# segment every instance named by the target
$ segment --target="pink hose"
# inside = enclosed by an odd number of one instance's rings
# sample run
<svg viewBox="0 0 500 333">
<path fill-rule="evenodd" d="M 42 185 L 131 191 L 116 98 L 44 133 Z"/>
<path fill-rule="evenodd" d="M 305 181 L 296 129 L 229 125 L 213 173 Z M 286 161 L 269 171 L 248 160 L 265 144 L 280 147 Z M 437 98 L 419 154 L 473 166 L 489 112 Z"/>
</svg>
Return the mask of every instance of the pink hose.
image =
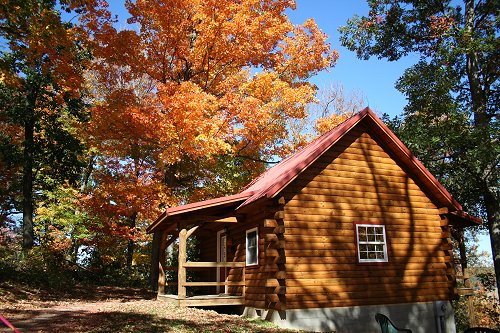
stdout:
<svg viewBox="0 0 500 333">
<path fill-rule="evenodd" d="M 0 314 L 0 319 L 6 326 L 10 328 L 16 333 L 22 333 L 14 327 L 6 318 L 1 315 Z"/>
</svg>

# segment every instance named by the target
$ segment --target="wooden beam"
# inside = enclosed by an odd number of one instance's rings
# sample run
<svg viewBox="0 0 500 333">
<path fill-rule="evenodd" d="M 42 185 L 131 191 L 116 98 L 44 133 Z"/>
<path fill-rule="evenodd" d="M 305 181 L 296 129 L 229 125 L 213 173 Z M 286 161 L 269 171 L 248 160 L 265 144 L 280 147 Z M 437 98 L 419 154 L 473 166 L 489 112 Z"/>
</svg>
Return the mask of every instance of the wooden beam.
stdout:
<svg viewBox="0 0 500 333">
<path fill-rule="evenodd" d="M 216 216 L 201 216 L 197 217 L 189 218 L 190 217 L 183 218 L 183 222 L 190 223 L 198 224 L 206 222 L 211 223 L 237 223 L 237 216 L 218 217 Z"/>
<path fill-rule="evenodd" d="M 278 220 L 283 219 L 285 218 L 285 214 L 284 211 L 277 211 L 274 216 L 275 219 Z"/>
<path fill-rule="evenodd" d="M 178 235 L 176 234 L 174 235 L 173 235 L 164 242 L 166 243 L 162 244 L 163 251 L 164 250 L 170 246 L 178 237 Z"/>
<path fill-rule="evenodd" d="M 167 233 L 164 231 L 161 240 L 158 267 L 159 272 L 158 277 L 158 294 L 165 294 L 165 287 L 167 284 L 165 277 L 166 277 L 165 273 L 166 269 L 166 256 L 165 249 L 169 246 L 177 239 L 177 235 L 173 235 L 169 238 Z"/>
<path fill-rule="evenodd" d="M 264 219 L 264 228 L 274 228 L 278 226 L 277 221 L 274 219 Z"/>
<path fill-rule="evenodd" d="M 243 286 L 245 282 L 241 281 L 229 281 L 227 282 L 186 282 L 185 281 L 184 286 L 230 286 Z"/>
<path fill-rule="evenodd" d="M 236 216 L 233 216 L 229 217 L 221 218 L 214 220 L 207 221 L 210 222 L 229 223 L 237 223 L 238 221 Z"/>
<path fill-rule="evenodd" d="M 448 214 L 449 212 L 449 211 L 448 207 L 442 207 L 438 209 L 440 215 L 444 214 Z"/>
<path fill-rule="evenodd" d="M 152 243 L 151 264 L 151 272 L 150 270 L 151 278 L 151 282 L 150 280 L 152 290 L 158 290 L 159 276 L 159 260 L 161 240 L 162 233 L 158 231 L 153 233 L 153 239 Z"/>
<path fill-rule="evenodd" d="M 196 268 L 202 268 L 221 267 L 233 267 L 231 268 L 245 267 L 245 263 L 243 262 L 186 262 L 183 267 Z"/>
<path fill-rule="evenodd" d="M 186 281 L 186 268 L 185 266 L 187 258 L 187 253 L 186 249 L 187 245 L 187 235 L 188 231 L 184 227 L 179 233 L 179 242 L 178 263 L 179 267 L 178 272 L 178 299 L 186 299 L 186 289 L 185 285 Z"/>
<path fill-rule="evenodd" d="M 281 225 L 279 227 L 278 225 L 275 229 L 274 227 L 273 233 L 278 234 L 284 234 L 285 232 L 285 226 Z"/>
<path fill-rule="evenodd" d="M 186 239 L 190 237 L 200 226 L 198 225 L 196 226 L 195 226 L 189 229 L 186 234 Z"/>
<path fill-rule="evenodd" d="M 158 294 L 161 295 L 165 294 L 166 277 L 164 268 L 166 264 L 166 253 L 165 255 L 166 244 L 168 241 L 168 236 L 167 232 L 163 231 L 161 236 L 161 240 L 159 250 L 159 255 L 158 268 L 159 272 L 158 279 Z"/>
</svg>

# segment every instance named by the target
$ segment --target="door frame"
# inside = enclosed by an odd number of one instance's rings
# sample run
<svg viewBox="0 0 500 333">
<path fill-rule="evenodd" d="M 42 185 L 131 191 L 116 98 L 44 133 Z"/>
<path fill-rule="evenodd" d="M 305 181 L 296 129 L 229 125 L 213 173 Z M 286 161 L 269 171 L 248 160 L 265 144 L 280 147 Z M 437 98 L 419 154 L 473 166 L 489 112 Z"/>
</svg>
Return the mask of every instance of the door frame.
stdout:
<svg viewBox="0 0 500 333">
<path fill-rule="evenodd" d="M 226 230 L 222 229 L 217 232 L 217 262 L 222 262 L 222 260 L 227 261 L 227 236 L 225 231 Z M 227 279 L 226 273 L 227 275 L 227 267 L 216 267 L 216 276 L 217 282 L 223 282 Z M 228 287 L 227 284 L 224 288 L 224 293 L 228 293 Z M 217 293 L 221 292 L 220 286 L 217 286 Z M 221 281 L 221 276 L 224 276 L 223 281 Z M 224 245 L 223 251 L 222 253 L 221 249 Z"/>
</svg>

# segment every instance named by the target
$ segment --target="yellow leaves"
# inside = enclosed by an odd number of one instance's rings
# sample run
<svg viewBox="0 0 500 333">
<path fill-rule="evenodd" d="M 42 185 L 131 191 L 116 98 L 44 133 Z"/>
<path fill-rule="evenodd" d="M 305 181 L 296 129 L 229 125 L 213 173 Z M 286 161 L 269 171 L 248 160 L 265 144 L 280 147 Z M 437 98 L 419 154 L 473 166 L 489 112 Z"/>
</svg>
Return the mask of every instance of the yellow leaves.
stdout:
<svg viewBox="0 0 500 333">
<path fill-rule="evenodd" d="M 316 121 L 315 130 L 319 133 L 323 134 L 336 127 L 350 117 L 350 115 L 344 114 L 332 114 L 326 117 L 320 118 Z"/>
</svg>

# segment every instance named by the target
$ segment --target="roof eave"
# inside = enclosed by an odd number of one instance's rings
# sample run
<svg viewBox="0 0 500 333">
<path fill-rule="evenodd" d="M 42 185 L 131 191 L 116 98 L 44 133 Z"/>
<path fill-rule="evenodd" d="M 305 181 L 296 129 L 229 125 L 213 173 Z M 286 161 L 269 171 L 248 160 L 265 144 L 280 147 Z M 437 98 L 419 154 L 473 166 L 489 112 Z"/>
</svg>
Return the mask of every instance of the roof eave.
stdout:
<svg viewBox="0 0 500 333">
<path fill-rule="evenodd" d="M 481 219 L 471 215 L 462 210 L 457 210 L 459 211 L 454 211 L 447 214 L 446 213 L 447 216 L 450 220 L 451 224 L 460 227 L 466 227 L 477 226 L 482 225 L 483 221 Z"/>
<path fill-rule="evenodd" d="M 226 205 L 233 203 L 242 202 L 246 200 L 255 193 L 248 191 L 229 196 L 212 199 L 169 208 L 160 215 L 146 230 L 147 233 L 152 233 L 156 231 L 160 225 L 164 223 L 168 217 L 180 215 L 214 207 Z"/>
</svg>

